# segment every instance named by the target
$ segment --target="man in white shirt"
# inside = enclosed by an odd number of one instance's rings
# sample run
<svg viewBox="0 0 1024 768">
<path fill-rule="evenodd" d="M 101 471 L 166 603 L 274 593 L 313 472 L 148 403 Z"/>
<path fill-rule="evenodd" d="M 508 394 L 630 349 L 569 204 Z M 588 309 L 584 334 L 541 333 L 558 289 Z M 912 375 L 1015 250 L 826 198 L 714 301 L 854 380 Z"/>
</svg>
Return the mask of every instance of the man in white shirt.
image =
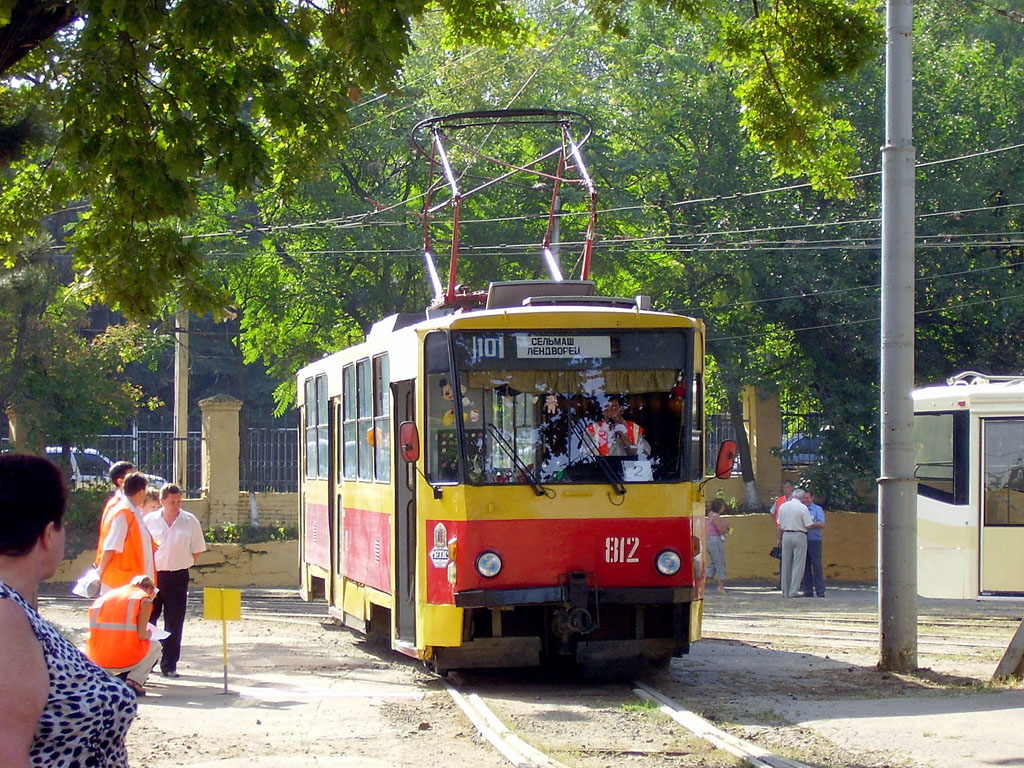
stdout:
<svg viewBox="0 0 1024 768">
<path fill-rule="evenodd" d="M 791 499 L 780 505 L 778 512 L 782 551 L 781 566 L 781 586 L 782 594 L 787 597 L 795 597 L 799 595 L 805 565 L 807 546 L 807 530 L 814 522 L 804 501 L 805 491 L 801 488 L 795 488 Z"/>
<path fill-rule="evenodd" d="M 163 676 L 175 678 L 180 676 L 176 669 L 180 657 L 181 639 L 188 599 L 189 569 L 195 562 L 195 556 L 207 549 L 200 523 L 195 516 L 181 508 L 182 492 L 178 485 L 168 484 L 161 489 L 162 508 L 145 516 L 145 524 L 158 546 L 155 559 L 160 590 L 154 602 L 153 623 L 163 612 L 164 630 L 170 634 L 163 642 L 160 666 Z"/>
</svg>

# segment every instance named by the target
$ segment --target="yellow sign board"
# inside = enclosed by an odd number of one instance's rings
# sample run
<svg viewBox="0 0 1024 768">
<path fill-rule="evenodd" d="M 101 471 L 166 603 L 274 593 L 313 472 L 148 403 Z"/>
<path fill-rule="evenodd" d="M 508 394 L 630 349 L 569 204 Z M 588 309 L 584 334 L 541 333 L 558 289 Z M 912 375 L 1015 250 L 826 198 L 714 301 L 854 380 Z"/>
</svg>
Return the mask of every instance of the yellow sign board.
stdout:
<svg viewBox="0 0 1024 768">
<path fill-rule="evenodd" d="M 204 618 L 209 620 L 236 621 L 241 620 L 241 590 L 224 588 L 204 588 Z"/>
</svg>

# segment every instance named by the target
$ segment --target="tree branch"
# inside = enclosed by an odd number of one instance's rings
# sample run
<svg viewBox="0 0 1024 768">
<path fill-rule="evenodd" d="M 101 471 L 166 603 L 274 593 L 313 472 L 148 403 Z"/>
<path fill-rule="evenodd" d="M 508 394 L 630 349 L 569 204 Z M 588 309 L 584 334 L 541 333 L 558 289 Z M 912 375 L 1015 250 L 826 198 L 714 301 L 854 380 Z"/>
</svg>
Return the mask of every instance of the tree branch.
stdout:
<svg viewBox="0 0 1024 768">
<path fill-rule="evenodd" d="M 79 12 L 76 4 L 72 2 L 29 0 L 18 0 L 12 11 L 9 23 L 0 28 L 0 74 L 4 73 L 68 25 L 77 17 Z"/>
</svg>

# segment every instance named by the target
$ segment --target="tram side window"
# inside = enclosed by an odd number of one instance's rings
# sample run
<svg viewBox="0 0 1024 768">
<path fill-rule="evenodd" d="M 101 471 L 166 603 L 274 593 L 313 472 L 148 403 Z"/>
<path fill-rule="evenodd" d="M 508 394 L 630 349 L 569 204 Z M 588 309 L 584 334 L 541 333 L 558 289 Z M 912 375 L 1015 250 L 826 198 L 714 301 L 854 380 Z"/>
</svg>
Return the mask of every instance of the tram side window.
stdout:
<svg viewBox="0 0 1024 768">
<path fill-rule="evenodd" d="M 690 402 L 689 424 L 691 437 L 690 454 L 690 480 L 700 481 L 704 474 L 704 460 L 705 452 L 704 448 L 703 393 L 702 373 L 695 373 L 693 380 Z"/>
<path fill-rule="evenodd" d="M 915 463 L 915 478 L 918 482 L 918 494 L 951 504 L 966 504 L 968 485 L 968 448 L 967 444 L 968 416 L 966 412 L 951 413 L 919 413 L 915 415 L 914 428 Z"/>
<path fill-rule="evenodd" d="M 984 420 L 984 524 L 988 526 L 1024 526 L 1024 446 L 1024 419 L 1009 418 L 1005 419 L 988 419 Z"/>
<path fill-rule="evenodd" d="M 363 480 L 373 480 L 373 454 L 370 442 L 373 424 L 372 371 L 369 359 L 358 360 L 356 364 L 357 394 L 357 422 L 356 437 L 358 445 L 358 479 Z"/>
<path fill-rule="evenodd" d="M 343 478 L 350 480 L 356 479 L 357 473 L 357 442 L 355 366 L 352 363 L 344 366 L 343 373 Z"/>
<path fill-rule="evenodd" d="M 384 354 L 373 357 L 373 415 L 374 421 L 373 442 L 375 473 L 377 481 L 390 482 L 391 474 L 390 441 L 390 386 L 389 357 Z"/>
<path fill-rule="evenodd" d="M 305 408 L 305 439 L 306 461 L 305 474 L 307 478 L 326 478 L 328 474 L 329 457 L 328 444 L 328 415 L 329 407 L 327 391 L 327 375 L 320 375 L 306 380 L 304 384 Z"/>
<path fill-rule="evenodd" d="M 455 482 L 461 477 L 458 437 L 455 425 L 455 408 L 456 384 L 451 374 L 450 359 L 446 335 L 437 331 L 428 335 L 425 341 L 424 354 L 426 398 L 426 435 L 424 446 L 427 458 L 427 477 L 432 482 Z"/>
</svg>

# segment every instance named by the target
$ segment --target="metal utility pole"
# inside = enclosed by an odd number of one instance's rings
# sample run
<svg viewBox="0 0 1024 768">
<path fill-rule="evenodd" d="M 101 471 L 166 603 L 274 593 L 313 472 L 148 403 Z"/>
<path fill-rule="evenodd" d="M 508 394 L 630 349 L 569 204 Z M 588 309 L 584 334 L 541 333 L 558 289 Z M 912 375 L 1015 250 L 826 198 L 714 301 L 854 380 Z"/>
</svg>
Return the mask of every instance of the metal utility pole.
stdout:
<svg viewBox="0 0 1024 768">
<path fill-rule="evenodd" d="M 174 446 L 173 465 L 173 482 L 184 491 L 187 487 L 188 422 L 189 374 L 189 312 L 183 309 L 178 311 L 175 317 L 174 393 L 173 414 L 173 441 Z"/>
<path fill-rule="evenodd" d="M 878 483 L 880 655 L 879 665 L 882 669 L 907 672 L 917 668 L 917 532 L 913 445 L 914 303 L 915 149 L 912 143 L 912 0 L 887 0 L 886 33 L 886 95 L 885 144 L 882 150 L 881 305 L 881 473 Z"/>
</svg>

